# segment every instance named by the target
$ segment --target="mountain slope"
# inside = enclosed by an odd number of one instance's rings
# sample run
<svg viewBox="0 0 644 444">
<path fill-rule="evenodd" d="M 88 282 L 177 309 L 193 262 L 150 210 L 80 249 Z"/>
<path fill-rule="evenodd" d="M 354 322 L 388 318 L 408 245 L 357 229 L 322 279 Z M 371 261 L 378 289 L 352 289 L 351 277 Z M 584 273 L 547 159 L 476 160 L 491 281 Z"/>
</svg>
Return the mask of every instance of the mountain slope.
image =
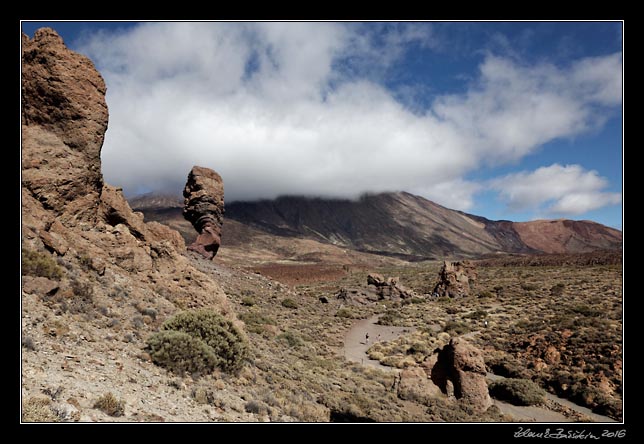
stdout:
<svg viewBox="0 0 644 444">
<path fill-rule="evenodd" d="M 447 256 L 472 257 L 498 253 L 568 253 L 585 252 L 600 249 L 621 249 L 622 232 L 593 222 L 564 220 L 524 222 L 492 221 L 485 218 L 449 209 L 421 197 L 402 192 L 365 195 L 358 200 L 310 198 L 291 196 L 253 202 L 235 202 L 227 204 L 225 218 L 279 237 L 307 238 L 344 248 L 410 259 L 443 258 Z M 189 230 L 182 230 L 180 210 L 175 203 L 171 208 L 152 205 L 160 198 L 149 196 L 144 199 L 132 200 L 132 206 L 144 212 L 148 219 L 169 223 L 187 236 L 191 236 Z M 235 238 L 240 225 L 224 224 L 223 246 L 227 238 Z"/>
</svg>

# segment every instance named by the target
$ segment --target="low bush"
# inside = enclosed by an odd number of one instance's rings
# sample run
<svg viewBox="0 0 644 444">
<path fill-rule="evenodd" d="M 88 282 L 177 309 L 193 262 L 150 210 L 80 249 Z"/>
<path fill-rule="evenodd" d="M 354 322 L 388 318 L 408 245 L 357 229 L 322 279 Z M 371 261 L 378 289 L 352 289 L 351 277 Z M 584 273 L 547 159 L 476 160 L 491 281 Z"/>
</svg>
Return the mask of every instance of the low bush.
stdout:
<svg viewBox="0 0 644 444">
<path fill-rule="evenodd" d="M 294 309 L 298 308 L 298 306 L 297 302 L 292 299 L 288 298 L 282 300 L 281 305 L 286 308 Z"/>
<path fill-rule="evenodd" d="M 458 321 L 449 321 L 444 325 L 443 331 L 448 333 L 452 335 L 461 335 L 467 333 L 471 330 L 468 324 Z"/>
<path fill-rule="evenodd" d="M 237 372 L 241 367 L 248 354 L 248 345 L 242 334 L 233 323 L 215 312 L 205 309 L 199 309 L 180 313 L 163 324 L 162 329 L 166 331 L 183 332 L 204 343 L 217 358 L 216 366 L 227 372 Z"/>
<path fill-rule="evenodd" d="M 545 391 L 532 381 L 525 379 L 503 379 L 505 380 L 495 381 L 489 385 L 489 391 L 492 396 L 497 399 L 510 402 L 515 405 L 524 406 L 536 405 L 545 402 Z"/>
<path fill-rule="evenodd" d="M 22 251 L 22 275 L 44 277 L 57 280 L 63 277 L 63 271 L 51 255 L 45 252 L 35 251 L 23 248 Z"/>
<path fill-rule="evenodd" d="M 150 336 L 147 343 L 147 347 L 150 355 L 154 363 L 176 373 L 181 374 L 187 372 L 191 373 L 204 374 L 210 373 L 219 365 L 221 361 L 215 354 L 213 349 L 203 342 L 187 333 L 178 331 L 161 331 Z"/>
<path fill-rule="evenodd" d="M 102 396 L 95 402 L 94 407 L 113 417 L 118 417 L 123 416 L 125 407 L 125 402 L 116 398 L 110 391 Z"/>
</svg>

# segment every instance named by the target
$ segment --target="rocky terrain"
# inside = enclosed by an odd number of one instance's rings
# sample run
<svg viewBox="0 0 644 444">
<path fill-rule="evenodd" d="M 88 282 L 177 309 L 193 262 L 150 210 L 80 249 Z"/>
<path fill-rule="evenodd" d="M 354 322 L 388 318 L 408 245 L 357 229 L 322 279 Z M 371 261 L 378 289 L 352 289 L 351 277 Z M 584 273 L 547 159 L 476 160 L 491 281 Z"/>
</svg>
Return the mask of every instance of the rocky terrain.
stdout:
<svg viewBox="0 0 644 444">
<path fill-rule="evenodd" d="M 355 202 L 263 204 L 254 209 L 261 218 L 235 206 L 223 206 L 223 181 L 214 171 L 196 167 L 189 174 L 183 201 L 154 195 L 132 201 L 133 211 L 118 187 L 104 183 L 99 155 L 108 121 L 104 82 L 90 60 L 67 49 L 55 31 L 45 28 L 22 38 L 23 92 L 22 133 L 22 172 L 21 417 L 24 422 L 80 421 L 85 422 L 207 422 L 224 421 L 373 422 L 586 421 L 622 418 L 622 263 L 601 254 L 540 256 L 538 263 L 527 263 L 524 255 L 468 262 L 418 261 L 427 255 L 465 256 L 502 251 L 530 252 L 544 240 L 530 234 L 530 248 L 510 222 L 496 223 L 449 210 L 405 193 L 371 196 Z M 223 339 L 244 344 L 234 371 L 224 367 L 202 372 L 191 360 L 208 359 L 221 343 L 205 346 L 184 331 L 196 328 L 189 315 L 204 310 L 232 333 Z M 548 234 L 569 249 L 614 248 L 621 235 L 604 228 L 556 221 L 556 234 Z M 153 338 L 181 339 L 202 354 L 190 355 L 189 349 L 152 348 Z M 565 242 L 557 236 L 567 230 L 585 241 Z M 605 416 L 593 417 L 577 403 Z M 207 343 L 211 331 L 197 331 Z M 435 288 L 447 290 L 432 298 Z"/>
</svg>

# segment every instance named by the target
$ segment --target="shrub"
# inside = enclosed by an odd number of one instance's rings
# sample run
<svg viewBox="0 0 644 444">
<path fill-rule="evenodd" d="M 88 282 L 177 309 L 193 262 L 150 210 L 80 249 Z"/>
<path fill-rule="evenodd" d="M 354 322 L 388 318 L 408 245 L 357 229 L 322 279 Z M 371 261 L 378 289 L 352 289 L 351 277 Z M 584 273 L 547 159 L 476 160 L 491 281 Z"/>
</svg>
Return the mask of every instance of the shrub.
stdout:
<svg viewBox="0 0 644 444">
<path fill-rule="evenodd" d="M 336 312 L 335 316 L 338 317 L 351 319 L 354 318 L 354 314 L 353 313 L 350 309 L 346 308 L 341 308 Z"/>
<path fill-rule="evenodd" d="M 298 308 L 298 305 L 293 299 L 287 298 L 283 300 L 282 299 L 281 305 L 286 308 L 294 309 Z"/>
<path fill-rule="evenodd" d="M 46 277 L 47 278 L 59 280 L 63 276 L 63 272 L 61 268 L 53 258 L 48 253 L 29 250 L 24 248 L 22 250 L 22 275 Z"/>
<path fill-rule="evenodd" d="M 184 332 L 201 341 L 211 348 L 218 361 L 217 366 L 225 371 L 234 372 L 241 368 L 248 353 L 247 343 L 242 334 L 231 322 L 215 312 L 205 309 L 182 312 L 164 323 L 162 330 Z"/>
<path fill-rule="evenodd" d="M 521 286 L 522 289 L 526 291 L 533 291 L 538 289 L 538 286 L 534 284 L 522 283 Z"/>
<path fill-rule="evenodd" d="M 182 373 L 186 372 L 202 374 L 211 372 L 219 365 L 221 361 L 215 354 L 212 348 L 199 339 L 195 338 L 188 333 L 177 331 L 161 331 L 150 336 L 147 343 L 150 355 L 154 363 L 176 373 Z"/>
<path fill-rule="evenodd" d="M 449 321 L 444 325 L 443 331 L 452 334 L 460 335 L 470 332 L 470 327 L 465 323 L 457 321 Z"/>
<path fill-rule="evenodd" d="M 550 294 L 553 296 L 559 296 L 562 294 L 565 287 L 565 284 L 561 283 L 557 283 L 557 284 L 551 287 L 550 290 Z"/>
<path fill-rule="evenodd" d="M 497 399 L 507 401 L 515 405 L 528 406 L 543 403 L 545 400 L 545 391 L 532 381 L 525 379 L 505 379 L 500 381 L 496 381 L 490 384 L 489 389 L 491 395 Z"/>
<path fill-rule="evenodd" d="M 291 331 L 286 331 L 281 334 L 277 336 L 277 339 L 285 342 L 291 347 L 297 348 L 302 345 L 304 342 L 299 335 Z"/>
<path fill-rule="evenodd" d="M 33 397 L 24 401 L 22 407 L 22 422 L 59 422 L 60 420 L 51 407 L 51 400 L 46 398 Z"/>
<path fill-rule="evenodd" d="M 480 309 L 475 311 L 464 316 L 463 315 L 464 318 L 473 319 L 477 320 L 485 318 L 489 315 L 488 314 L 485 310 Z"/>
<path fill-rule="evenodd" d="M 27 350 L 34 351 L 36 350 L 36 346 L 34 341 L 32 337 L 27 336 L 23 336 L 21 340 L 21 346 L 27 349 Z"/>
<path fill-rule="evenodd" d="M 116 417 L 123 416 L 125 406 L 125 402 L 116 398 L 110 391 L 102 396 L 95 402 L 94 407 L 98 409 L 111 416 Z"/>
<path fill-rule="evenodd" d="M 480 298 L 491 298 L 494 296 L 490 291 L 484 290 L 486 291 L 481 291 L 478 296 Z"/>
<path fill-rule="evenodd" d="M 246 306 L 250 306 L 248 307 L 255 305 L 255 302 L 253 298 L 249 297 L 243 297 L 241 303 L 241 305 Z"/>
</svg>

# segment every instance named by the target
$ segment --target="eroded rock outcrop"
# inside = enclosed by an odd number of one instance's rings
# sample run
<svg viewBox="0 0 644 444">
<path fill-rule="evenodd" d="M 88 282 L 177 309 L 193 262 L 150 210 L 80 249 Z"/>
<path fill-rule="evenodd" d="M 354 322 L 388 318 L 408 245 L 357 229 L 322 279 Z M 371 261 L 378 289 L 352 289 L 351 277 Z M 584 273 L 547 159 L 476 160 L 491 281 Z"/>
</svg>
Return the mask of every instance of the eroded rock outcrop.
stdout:
<svg viewBox="0 0 644 444">
<path fill-rule="evenodd" d="M 342 288 L 335 297 L 353 305 L 362 305 L 374 303 L 384 300 L 389 300 L 398 301 L 410 298 L 415 297 L 416 293 L 411 290 L 409 290 L 399 283 L 399 277 L 390 277 L 386 279 L 381 275 L 376 273 L 370 273 L 367 278 L 367 284 L 366 288 Z"/>
<path fill-rule="evenodd" d="M 177 303 L 183 307 L 216 306 L 223 312 L 229 312 L 225 295 L 217 283 L 205 274 L 195 269 L 181 253 L 186 246 L 178 232 L 156 222 L 146 223 L 141 213 L 132 212 L 120 189 L 103 183 L 100 154 L 108 119 L 104 81 L 89 59 L 68 49 L 56 32 L 46 27 L 35 32 L 33 40 L 22 34 L 22 233 L 23 247 L 29 250 L 46 251 L 57 256 L 78 282 L 91 281 L 96 301 L 111 291 L 109 285 L 127 286 L 130 300 L 155 294 L 162 296 L 154 300 L 173 311 Z M 96 285 L 96 276 L 105 277 L 105 285 Z M 64 276 L 62 282 L 72 279 Z"/>
<path fill-rule="evenodd" d="M 453 395 L 456 399 L 460 400 L 465 404 L 478 411 L 484 411 L 493 404 L 489 394 L 486 379 L 486 367 L 481 351 L 460 338 L 454 338 L 438 352 L 435 358 L 436 362 L 431 367 L 430 376 L 435 385 L 439 387 L 441 391 L 449 396 Z"/>
<path fill-rule="evenodd" d="M 223 181 L 219 174 L 208 168 L 194 166 L 190 172 L 183 193 L 185 200 L 183 215 L 191 223 L 199 234 L 194 243 L 190 245 L 188 249 L 200 253 L 205 259 L 212 259 L 218 251 L 221 241 L 221 231 L 223 223 L 224 207 L 224 194 Z"/>
<path fill-rule="evenodd" d="M 455 262 L 445 261 L 439 273 L 439 280 L 434 288 L 433 293 L 433 297 L 461 297 L 469 295 L 477 278 L 476 267 L 469 261 L 465 260 Z"/>
<path fill-rule="evenodd" d="M 74 224 L 80 221 L 93 222 L 97 212 L 103 181 L 100 165 L 100 153 L 108 121 L 108 112 L 105 99 L 106 87 L 102 77 L 88 58 L 70 50 L 64 44 L 62 38 L 49 28 L 42 28 L 35 32 L 33 40 L 22 35 L 22 183 L 42 205 L 68 224 Z"/>
</svg>

